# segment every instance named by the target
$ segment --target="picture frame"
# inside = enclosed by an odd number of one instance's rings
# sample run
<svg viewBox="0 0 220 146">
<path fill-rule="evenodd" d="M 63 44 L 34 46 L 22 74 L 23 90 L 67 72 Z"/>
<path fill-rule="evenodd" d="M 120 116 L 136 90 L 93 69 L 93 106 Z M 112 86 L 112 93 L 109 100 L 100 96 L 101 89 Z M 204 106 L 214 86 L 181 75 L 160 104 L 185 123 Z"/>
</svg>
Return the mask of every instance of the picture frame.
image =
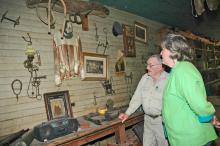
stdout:
<svg viewBox="0 0 220 146">
<path fill-rule="evenodd" d="M 124 51 L 124 56 L 127 57 L 136 57 L 136 50 L 135 46 L 134 31 L 134 27 L 129 25 L 123 24 L 122 23 L 123 31 L 123 35 Z"/>
<path fill-rule="evenodd" d="M 69 91 L 67 90 L 65 91 L 60 91 L 54 92 L 44 93 L 44 99 L 45 105 L 47 116 L 48 121 L 55 119 L 67 117 L 73 117 L 72 109 L 70 100 Z"/>
<path fill-rule="evenodd" d="M 107 78 L 107 73 L 108 69 L 107 68 L 108 64 L 107 55 L 93 53 L 83 52 L 83 72 L 84 70 L 83 76 L 83 80 L 95 81 L 106 80 Z"/>
<path fill-rule="evenodd" d="M 147 43 L 147 37 L 148 27 L 145 25 L 139 22 L 135 21 L 134 26 L 135 34 L 134 32 L 135 36 L 135 40 L 138 41 L 142 43 Z"/>
</svg>

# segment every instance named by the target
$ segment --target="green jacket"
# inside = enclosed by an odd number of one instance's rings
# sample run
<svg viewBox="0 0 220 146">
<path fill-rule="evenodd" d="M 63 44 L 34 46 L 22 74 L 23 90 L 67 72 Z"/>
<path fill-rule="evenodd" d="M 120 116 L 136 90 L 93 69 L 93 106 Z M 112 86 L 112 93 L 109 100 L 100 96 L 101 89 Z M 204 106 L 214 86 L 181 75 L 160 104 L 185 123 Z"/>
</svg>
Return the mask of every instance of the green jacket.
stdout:
<svg viewBox="0 0 220 146">
<path fill-rule="evenodd" d="M 163 116 L 164 121 L 167 134 L 171 146 L 202 146 L 211 141 L 216 139 L 217 137 L 211 122 L 207 122 L 201 123 L 200 118 L 212 117 L 215 112 L 213 105 L 209 102 L 208 102 L 202 77 L 198 70 L 191 63 L 183 61 L 184 62 L 177 62 L 177 63 L 172 70 L 168 79 L 166 87 L 164 91 L 163 106 L 162 110 Z"/>
</svg>

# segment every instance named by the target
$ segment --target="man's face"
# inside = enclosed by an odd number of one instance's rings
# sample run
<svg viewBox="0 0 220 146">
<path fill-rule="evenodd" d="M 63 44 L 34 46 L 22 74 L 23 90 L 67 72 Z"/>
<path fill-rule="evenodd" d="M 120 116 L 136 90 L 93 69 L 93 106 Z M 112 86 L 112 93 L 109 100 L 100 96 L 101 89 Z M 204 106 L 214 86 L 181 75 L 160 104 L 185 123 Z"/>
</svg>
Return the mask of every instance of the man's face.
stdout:
<svg viewBox="0 0 220 146">
<path fill-rule="evenodd" d="M 147 62 L 147 66 L 148 74 L 151 76 L 153 76 L 161 72 L 162 68 L 162 64 L 160 64 L 156 58 L 149 58 Z"/>
</svg>

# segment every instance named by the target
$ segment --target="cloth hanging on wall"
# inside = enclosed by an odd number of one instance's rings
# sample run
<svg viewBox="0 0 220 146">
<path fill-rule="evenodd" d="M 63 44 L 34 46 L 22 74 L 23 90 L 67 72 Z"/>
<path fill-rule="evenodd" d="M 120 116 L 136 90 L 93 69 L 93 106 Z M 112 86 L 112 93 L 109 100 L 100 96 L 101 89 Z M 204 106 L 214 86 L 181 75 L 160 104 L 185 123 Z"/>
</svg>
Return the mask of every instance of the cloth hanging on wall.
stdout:
<svg viewBox="0 0 220 146">
<path fill-rule="evenodd" d="M 61 39 L 61 35 L 62 36 L 60 31 L 58 31 L 58 32 L 54 34 L 53 41 L 54 60 L 55 66 L 55 83 L 58 87 L 61 84 L 64 79 L 70 79 L 72 78 L 80 75 L 80 70 L 82 59 L 81 60 L 82 52 L 81 41 L 79 36 L 73 37 L 69 39 L 65 38 Z"/>
<path fill-rule="evenodd" d="M 115 71 L 116 73 L 121 72 L 125 72 L 125 66 L 126 68 L 124 53 L 120 50 L 118 50 L 117 55 L 117 60 L 115 64 Z"/>
</svg>

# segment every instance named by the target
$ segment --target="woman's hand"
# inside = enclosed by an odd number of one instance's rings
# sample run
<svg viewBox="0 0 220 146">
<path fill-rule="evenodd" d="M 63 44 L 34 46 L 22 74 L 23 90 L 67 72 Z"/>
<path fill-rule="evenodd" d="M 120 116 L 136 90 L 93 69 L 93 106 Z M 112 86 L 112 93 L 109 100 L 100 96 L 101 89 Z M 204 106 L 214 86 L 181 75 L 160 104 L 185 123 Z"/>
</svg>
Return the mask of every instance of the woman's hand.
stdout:
<svg viewBox="0 0 220 146">
<path fill-rule="evenodd" d="M 129 116 L 127 114 L 123 113 L 121 113 L 118 118 L 120 119 L 122 123 L 126 120 L 127 120 Z"/>
<path fill-rule="evenodd" d="M 215 128 L 220 128 L 220 123 L 217 117 L 215 116 L 214 116 L 212 121 L 212 125 L 213 124 Z"/>
</svg>

